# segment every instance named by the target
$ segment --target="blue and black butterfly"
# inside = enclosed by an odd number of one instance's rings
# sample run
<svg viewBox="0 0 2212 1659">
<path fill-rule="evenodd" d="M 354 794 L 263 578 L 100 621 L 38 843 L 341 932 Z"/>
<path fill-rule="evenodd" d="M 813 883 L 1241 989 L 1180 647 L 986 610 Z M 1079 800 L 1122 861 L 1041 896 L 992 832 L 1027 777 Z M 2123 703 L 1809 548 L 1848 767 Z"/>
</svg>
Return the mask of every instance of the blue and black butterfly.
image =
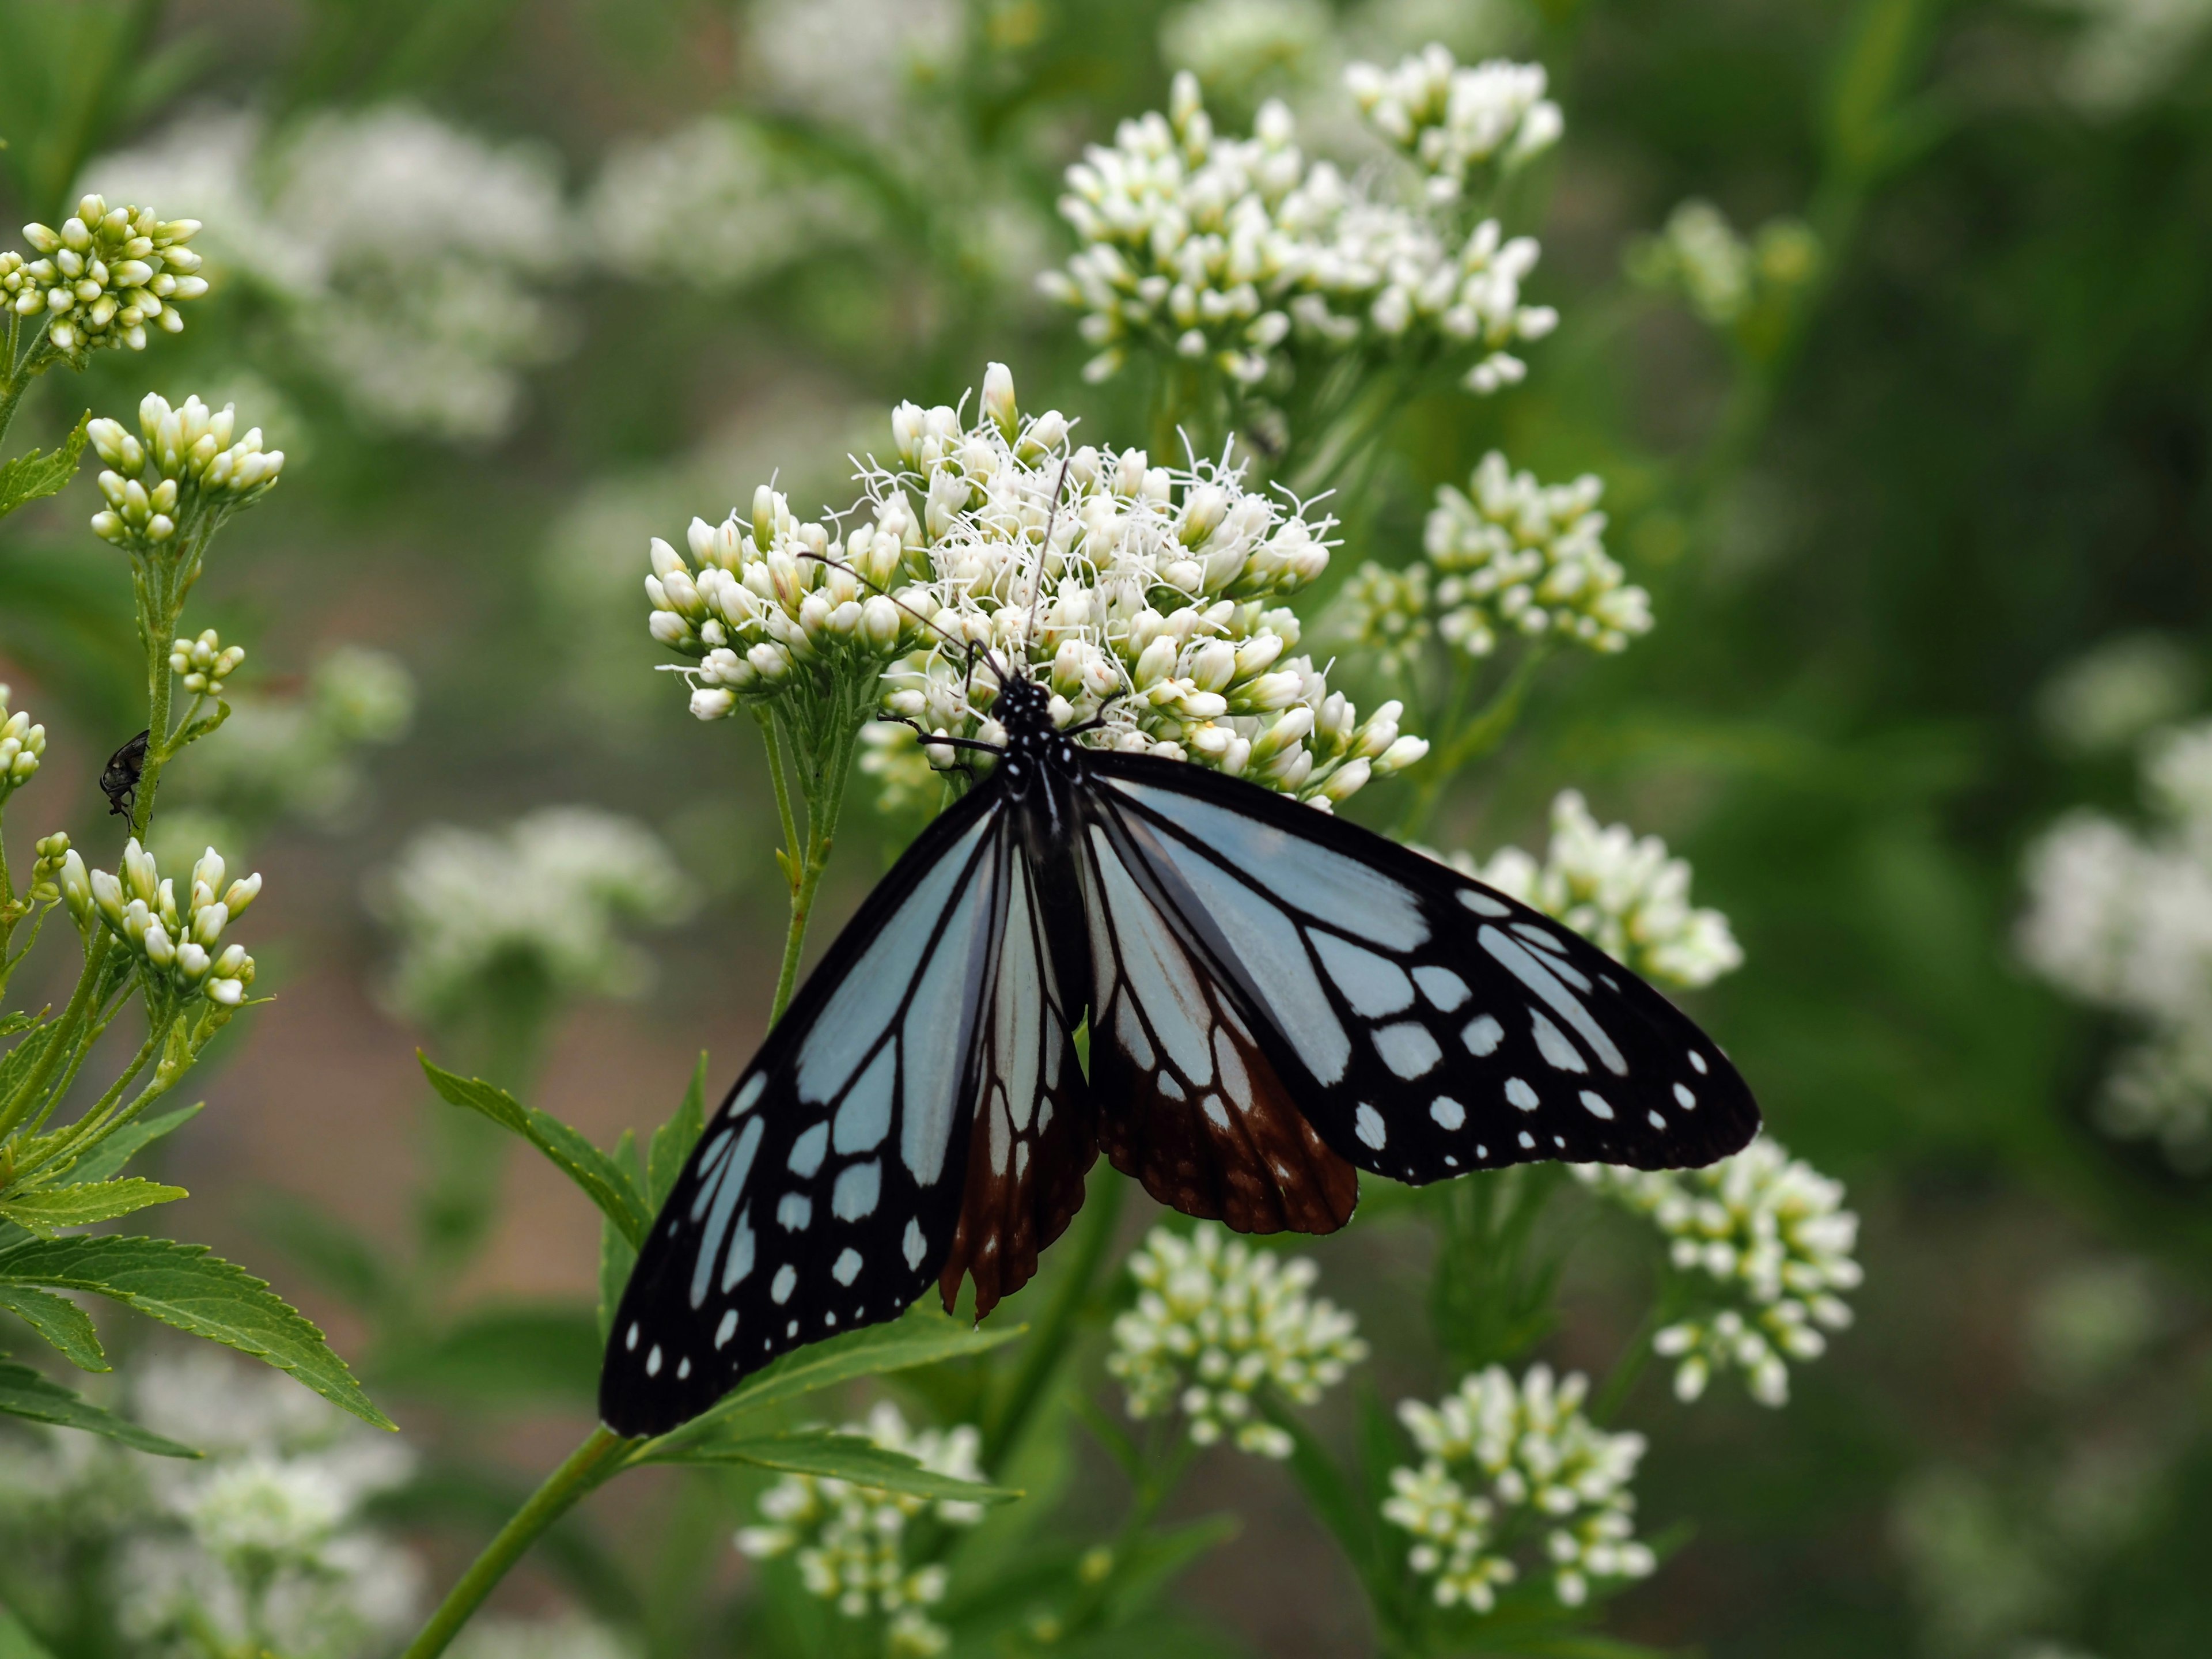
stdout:
<svg viewBox="0 0 2212 1659">
<path fill-rule="evenodd" d="M 625 1436 L 665 1432 L 784 1352 L 842 1331 L 894 1319 L 935 1284 L 949 1310 L 965 1275 L 979 1317 L 1025 1282 L 1076 1212 L 1098 1151 L 1165 1205 L 1245 1231 L 1333 1231 L 1354 1211 L 1359 1170 L 1416 1184 L 1542 1158 L 1662 1168 L 1705 1164 L 1743 1148 L 1760 1122 L 1750 1091 L 1719 1048 L 1656 990 L 1553 920 L 1394 842 L 1259 787 L 1180 761 L 1087 748 L 1052 724 L 1043 687 L 1007 673 L 992 711 L 1006 732 L 991 770 L 914 842 L 844 929 L 711 1120 L 644 1245 L 613 1324 L 600 1387 L 601 1417 Z M 1089 1018 L 1089 1075 L 1079 1065 L 1073 1034 Z"/>
</svg>

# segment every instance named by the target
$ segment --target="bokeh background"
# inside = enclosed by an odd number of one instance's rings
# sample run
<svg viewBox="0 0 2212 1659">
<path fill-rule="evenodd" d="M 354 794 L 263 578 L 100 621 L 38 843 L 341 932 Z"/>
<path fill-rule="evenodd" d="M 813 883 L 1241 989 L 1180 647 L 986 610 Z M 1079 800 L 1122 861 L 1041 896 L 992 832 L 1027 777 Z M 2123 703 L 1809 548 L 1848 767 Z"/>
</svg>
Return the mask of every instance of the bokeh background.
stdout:
<svg viewBox="0 0 2212 1659">
<path fill-rule="evenodd" d="M 474 1140 L 427 1097 L 414 1050 L 495 1077 L 605 1142 L 666 1115 L 704 1048 L 719 1081 L 759 1037 L 784 920 L 771 804 L 749 723 L 696 724 L 644 629 L 645 540 L 740 507 L 771 474 L 798 507 L 849 501 L 848 453 L 886 447 L 890 403 L 956 401 L 993 358 L 1096 439 L 1144 440 L 1134 395 L 1079 378 L 1086 350 L 1034 282 L 1071 246 L 1051 208 L 1062 168 L 1194 67 L 1226 121 L 1280 93 L 1311 143 L 1354 144 L 1340 67 L 1439 40 L 1546 64 L 1568 133 L 1515 201 L 1545 253 L 1527 291 L 1564 318 L 1509 396 L 1424 398 L 1392 428 L 1358 557 L 1403 562 L 1431 495 L 1496 445 L 1545 477 L 1604 477 L 1613 550 L 1653 593 L 1660 625 L 1622 655 L 1554 665 L 1511 740 L 1455 792 L 1434 838 L 1454 848 L 1538 844 L 1560 787 L 1686 854 L 1750 964 L 1697 1000 L 1792 1150 L 1845 1182 L 1864 1225 L 1859 1321 L 1771 1412 L 1733 1394 L 1686 1410 L 1650 1376 L 1632 1414 L 1651 1437 L 1640 1514 L 1682 1547 L 1617 1610 L 1622 1636 L 1711 1655 L 2164 1656 L 2212 1646 L 2212 1204 L 2187 1075 L 2130 1118 L 2110 1096 L 2155 1002 L 2173 1044 L 2212 1021 L 2211 905 L 2180 796 L 2145 797 L 2139 741 L 2202 710 L 2212 569 L 2212 11 L 2203 0 L 1386 0 L 1100 6 L 1048 0 L 0 0 L 0 203 L 9 222 L 58 217 L 82 187 L 201 217 L 215 290 L 179 337 L 41 381 L 13 447 L 159 392 L 232 402 L 289 456 L 281 490 L 224 537 L 190 618 L 250 648 L 237 720 L 176 775 L 163 830 L 267 872 L 253 944 L 276 1001 L 227 1042 L 167 1168 L 195 1195 L 166 1219 L 264 1273 L 326 1324 L 446 1483 L 393 1518 L 441 1582 L 588 1417 L 597 1221 L 549 1168 Z M 0 670 L 52 744 L 11 837 L 63 824 L 100 848 L 99 763 L 137 725 L 124 563 L 82 528 L 94 497 L 87 480 L 0 529 Z M 738 1651 L 706 1607 L 744 1581 L 715 1498 L 670 1480 L 603 1494 L 508 1603 L 635 1614 L 669 1652 Z M 1242 1511 L 1246 1529 L 1180 1593 L 1253 1652 L 1345 1653 L 1365 1642 L 1357 1592 L 1272 1468 L 1217 1459 L 1188 1503 Z M 1645 242 L 1696 198 L 1741 229 L 1800 221 L 1815 240 L 1784 304 L 1665 280 Z M 1316 1245 L 1328 1292 L 1358 1311 L 1388 1366 L 1419 1364 L 1425 1234 L 1385 1218 Z M 2069 952 L 2126 956 L 2110 866 L 2037 856 L 2050 826 L 2093 809 L 2141 842 L 2136 911 L 2170 923 L 2162 998 L 2115 990 Z M 1576 1255 L 1553 1357 L 1601 1369 L 1639 1316 L 1638 1256 L 1602 1229 Z M 859 778 L 824 910 L 842 915 L 910 832 Z M 657 1530 L 683 1505 L 708 1506 L 696 1560 L 655 1553 Z M 1393 783 L 1348 810 L 1387 823 Z"/>
</svg>

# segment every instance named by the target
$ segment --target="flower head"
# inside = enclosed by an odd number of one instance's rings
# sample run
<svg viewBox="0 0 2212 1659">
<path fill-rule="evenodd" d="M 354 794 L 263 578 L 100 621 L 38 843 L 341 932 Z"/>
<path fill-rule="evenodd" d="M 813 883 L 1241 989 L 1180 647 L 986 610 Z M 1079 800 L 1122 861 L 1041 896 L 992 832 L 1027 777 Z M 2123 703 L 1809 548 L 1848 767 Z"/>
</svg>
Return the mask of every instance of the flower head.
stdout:
<svg viewBox="0 0 2212 1659">
<path fill-rule="evenodd" d="M 1498 59 L 1462 67 L 1446 46 L 1432 42 L 1419 53 L 1406 57 L 1392 70 L 1356 62 L 1346 72 L 1346 81 L 1364 118 L 1375 131 L 1415 161 L 1427 176 L 1427 193 L 1437 202 L 1454 202 L 1464 192 L 1471 174 L 1488 167 L 1509 173 L 1555 143 L 1565 129 L 1559 106 L 1545 97 L 1547 79 L 1542 65 Z"/>
<path fill-rule="evenodd" d="M 1577 1179 L 1650 1219 L 1667 1237 L 1674 1267 L 1697 1279 L 1710 1297 L 1704 1308 L 1661 1330 L 1653 1340 L 1657 1352 L 1676 1359 L 1675 1391 L 1685 1401 L 1699 1397 L 1715 1370 L 1740 1369 L 1759 1402 L 1779 1407 L 1788 1397 L 1788 1361 L 1808 1361 L 1826 1351 L 1826 1332 L 1848 1327 L 1852 1312 L 1838 1293 L 1857 1287 L 1863 1275 L 1855 1258 L 1858 1218 L 1843 1206 L 1844 1188 L 1763 1137 L 1743 1152 L 1703 1170 L 1644 1171 L 1600 1164 L 1571 1166 Z"/>
<path fill-rule="evenodd" d="M 649 963 L 619 932 L 625 922 L 666 925 L 689 913 L 693 890 L 659 837 L 633 820 L 586 807 L 541 808 L 495 833 L 438 825 L 416 836 L 371 890 L 373 903 L 399 937 L 402 950 L 392 980 L 394 1000 L 414 1017 L 434 1022 L 472 1007 L 500 972 L 517 973 L 552 995 L 636 994 L 649 980 Z"/>
<path fill-rule="evenodd" d="M 1636 837 L 1626 825 L 1599 826 L 1578 792 L 1562 791 L 1553 804 L 1553 838 L 1543 861 L 1516 848 L 1503 848 L 1479 867 L 1463 855 L 1450 860 L 1465 872 L 1559 920 L 1639 975 L 1690 988 L 1704 986 L 1741 966 L 1743 957 L 1724 914 L 1689 904 L 1692 870 L 1686 860 L 1669 857 L 1664 842 L 1656 836 Z"/>
<path fill-rule="evenodd" d="M 1595 1587 L 1649 1576 L 1656 1564 L 1651 1550 L 1633 1538 L 1632 1480 L 1646 1444 L 1640 1434 L 1605 1432 L 1581 1411 L 1588 1384 L 1579 1372 L 1559 1379 L 1540 1363 L 1518 1380 L 1497 1364 L 1465 1378 L 1457 1391 L 1433 1407 L 1416 1401 L 1401 1403 L 1399 1417 L 1425 1456 L 1421 1466 L 1391 1470 L 1392 1496 L 1381 1506 L 1384 1519 L 1415 1536 L 1407 1559 L 1415 1572 L 1430 1580 L 1437 1605 L 1489 1611 L 1498 1588 L 1528 1572 L 1549 1574 L 1559 1601 L 1579 1607 Z"/>
<path fill-rule="evenodd" d="M 1633 245 L 1626 259 L 1630 275 L 1645 288 L 1678 292 L 1703 320 L 1718 327 L 1741 322 L 1760 300 L 1799 288 L 1814 274 L 1820 261 L 1819 244 L 1809 227 L 1795 219 L 1772 219 L 1747 241 L 1716 205 L 1693 198 L 1677 205 L 1659 234 Z"/>
<path fill-rule="evenodd" d="M 127 205 L 111 209 L 100 195 L 87 195 L 58 229 L 36 222 L 22 228 L 36 256 L 27 260 L 15 252 L 0 252 L 0 300 L 21 319 L 46 319 L 46 340 L 56 350 L 80 364 L 90 351 L 109 345 L 143 349 L 149 325 L 173 334 L 183 327 L 179 305 L 202 297 L 208 290 L 198 255 L 185 246 L 201 228 L 195 220 L 160 221 L 149 210 Z"/>
<path fill-rule="evenodd" d="M 0 683 L 0 803 L 32 778 L 39 769 L 47 743 L 44 726 L 32 721 L 27 710 L 9 710 L 10 687 Z"/>
<path fill-rule="evenodd" d="M 216 522 L 264 496 L 276 483 L 285 461 L 283 451 L 264 451 L 260 428 L 236 436 L 234 405 L 213 412 L 194 395 L 175 408 L 157 394 L 148 393 L 139 409 L 140 435 L 134 435 L 119 422 L 104 418 L 89 422 L 87 436 L 106 466 L 97 482 L 108 506 L 90 520 L 94 533 L 135 553 L 148 554 L 190 545 L 178 535 L 208 519 Z"/>
<path fill-rule="evenodd" d="M 1142 1419 L 1173 1408 L 1183 1413 L 1193 1441 L 1209 1445 L 1227 1435 L 1239 1449 L 1272 1458 L 1287 1458 L 1293 1447 L 1289 1433 L 1259 1413 L 1259 1395 L 1267 1389 L 1292 1404 L 1311 1404 L 1367 1355 L 1352 1315 L 1310 1294 L 1319 1271 L 1310 1260 L 1262 1252 L 1203 1224 L 1189 1237 L 1157 1227 L 1127 1264 L 1140 1291 L 1134 1309 L 1115 1319 L 1107 1370 L 1123 1382 L 1129 1415 Z"/>
<path fill-rule="evenodd" d="M 226 883 L 226 861 L 210 846 L 191 870 L 186 896 L 179 902 L 174 879 L 161 877 L 152 857 L 134 836 L 126 843 L 119 875 L 92 869 L 83 884 L 92 908 L 115 937 L 138 959 L 142 971 L 155 986 L 187 998 L 201 997 L 222 1010 L 240 1006 L 255 976 L 255 962 L 240 944 L 222 942 L 227 927 L 258 897 L 263 881 L 258 872 Z M 76 854 L 65 853 L 62 877 L 64 893 L 75 903 Z"/>
<path fill-rule="evenodd" d="M 1426 521 L 1424 539 L 1437 632 L 1453 647 L 1477 658 L 1491 653 L 1503 634 L 1572 641 L 1601 652 L 1618 652 L 1652 626 L 1648 594 L 1626 581 L 1624 570 L 1606 553 L 1601 538 L 1608 520 L 1597 507 L 1603 484 L 1591 474 L 1564 485 L 1542 486 L 1530 471 L 1511 472 L 1503 454 L 1492 451 L 1478 465 L 1467 493 L 1443 485 Z"/>
<path fill-rule="evenodd" d="M 915 1564 L 908 1559 L 907 1522 L 927 1513 L 943 1524 L 964 1528 L 981 1519 L 982 1505 L 953 1500 L 932 1500 L 826 1478 L 789 1474 L 762 1496 L 758 1506 L 769 1524 L 745 1528 L 737 1534 L 737 1548 L 757 1559 L 792 1553 L 807 1589 L 852 1620 L 879 1615 L 890 1618 L 892 1651 L 925 1655 L 941 1651 L 948 1638 L 923 1612 L 945 1597 L 948 1579 L 943 1565 Z M 932 1472 L 961 1480 L 981 1481 L 979 1433 L 965 1424 L 947 1431 L 911 1429 L 894 1404 L 878 1403 L 865 1424 L 848 1425 L 844 1431 L 910 1456 Z"/>
<path fill-rule="evenodd" d="M 172 671 L 181 678 L 184 689 L 195 696 L 221 696 L 227 679 L 242 662 L 246 653 L 242 647 L 222 647 L 216 629 L 209 629 L 195 639 L 179 639 L 173 643 L 169 659 Z"/>
</svg>

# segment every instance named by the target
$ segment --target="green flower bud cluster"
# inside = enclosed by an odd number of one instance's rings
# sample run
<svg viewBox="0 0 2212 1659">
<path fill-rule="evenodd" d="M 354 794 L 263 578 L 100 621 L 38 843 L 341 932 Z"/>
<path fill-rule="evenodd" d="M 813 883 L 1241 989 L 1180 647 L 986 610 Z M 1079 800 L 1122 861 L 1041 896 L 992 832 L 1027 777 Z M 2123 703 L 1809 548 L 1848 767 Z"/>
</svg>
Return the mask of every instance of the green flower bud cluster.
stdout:
<svg viewBox="0 0 2212 1659">
<path fill-rule="evenodd" d="M 202 228 L 197 220 L 160 221 L 148 210 L 126 205 L 111 210 L 100 196 L 88 194 L 58 230 L 39 222 L 24 226 L 22 233 L 38 256 L 27 260 L 14 251 L 0 254 L 0 301 L 22 319 L 48 318 L 46 339 L 56 350 L 76 360 L 101 345 L 144 349 L 148 324 L 173 334 L 183 327 L 178 306 L 207 293 L 199 256 L 184 246 Z"/>
<path fill-rule="evenodd" d="M 35 858 L 28 895 L 33 902 L 52 903 L 62 898 L 62 879 L 71 842 L 66 833 L 58 832 L 39 839 L 35 844 Z"/>
<path fill-rule="evenodd" d="M 227 679 L 242 662 L 246 655 L 244 647 L 222 647 L 216 629 L 209 629 L 194 640 L 179 639 L 174 642 L 169 659 L 172 671 L 181 677 L 184 689 L 197 696 L 221 696 Z"/>
<path fill-rule="evenodd" d="M 141 439 L 112 419 L 94 420 L 88 427 L 88 439 L 106 466 L 97 481 L 108 506 L 90 520 L 94 532 L 106 541 L 138 551 L 155 551 L 175 538 L 180 525 L 204 507 L 224 515 L 258 499 L 274 485 L 283 468 L 283 451 L 263 451 L 261 430 L 255 427 L 234 441 L 235 406 L 213 412 L 195 395 L 173 410 L 160 395 L 149 393 L 139 408 Z"/>
<path fill-rule="evenodd" d="M 9 687 L 0 684 L 0 803 L 37 773 L 47 744 L 44 726 L 32 722 L 27 710 L 9 711 Z"/>
<path fill-rule="evenodd" d="M 87 873 L 79 854 L 64 851 L 61 872 L 62 891 L 80 919 L 93 912 L 140 961 L 145 971 L 185 997 L 202 997 L 224 1009 L 239 1006 L 254 978 L 254 961 L 239 944 L 222 945 L 223 931 L 259 895 L 263 879 L 258 872 L 224 884 L 225 862 L 211 846 L 194 866 L 185 902 L 179 908 L 173 878 L 161 878 L 154 859 L 133 836 L 124 851 L 121 876 L 94 869 Z"/>
</svg>

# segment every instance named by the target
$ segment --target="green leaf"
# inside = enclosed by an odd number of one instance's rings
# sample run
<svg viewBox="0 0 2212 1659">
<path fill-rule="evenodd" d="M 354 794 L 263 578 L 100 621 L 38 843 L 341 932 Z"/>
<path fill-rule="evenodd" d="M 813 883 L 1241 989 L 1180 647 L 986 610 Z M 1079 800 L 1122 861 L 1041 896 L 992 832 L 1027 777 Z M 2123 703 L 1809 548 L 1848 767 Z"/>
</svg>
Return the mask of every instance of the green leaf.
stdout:
<svg viewBox="0 0 2212 1659">
<path fill-rule="evenodd" d="M 48 454 L 33 449 L 0 466 L 0 517 L 3 517 L 31 501 L 56 494 L 73 478 L 87 441 L 88 425 L 92 415 L 87 410 L 60 447 Z"/>
<path fill-rule="evenodd" d="M 3 1605 L 0 1605 L 0 1659 L 54 1659 L 51 1650 L 43 1645 Z"/>
<path fill-rule="evenodd" d="M 69 1173 L 80 1182 L 106 1182 L 118 1174 L 126 1163 L 149 1144 L 173 1132 L 201 1111 L 204 1102 L 149 1118 L 137 1120 L 113 1132 L 71 1164 Z"/>
<path fill-rule="evenodd" d="M 379 1428 L 396 1427 L 364 1395 L 343 1360 L 330 1350 L 319 1329 L 246 1271 L 207 1252 L 205 1247 L 149 1237 L 71 1236 L 20 1244 L 0 1253 L 0 1282 L 100 1294 L 178 1328 L 225 1344 L 286 1372 L 332 1403 Z"/>
<path fill-rule="evenodd" d="M 473 1405 L 501 1405 L 527 1401 L 588 1407 L 595 1404 L 602 1344 L 589 1313 L 577 1307 L 507 1307 L 476 1314 L 433 1340 L 399 1350 L 377 1365 L 374 1380 L 382 1387 Z"/>
<path fill-rule="evenodd" d="M 70 1389 L 52 1382 L 31 1368 L 0 1354 L 0 1413 L 104 1435 L 123 1444 L 158 1455 L 198 1459 L 198 1451 L 155 1434 L 85 1400 Z"/>
<path fill-rule="evenodd" d="M 1109 1620 L 1116 1625 L 1144 1611 L 1175 1577 L 1202 1555 L 1235 1538 L 1242 1528 L 1237 1516 L 1225 1514 L 1206 1517 L 1143 1536 L 1127 1550 L 1125 1559 L 1115 1564 L 1115 1583 L 1109 1602 Z"/>
<path fill-rule="evenodd" d="M 644 1455 L 659 1459 L 705 1440 L 729 1437 L 733 1419 L 854 1379 L 915 1368 L 988 1350 L 1021 1334 L 1026 1328 L 1017 1326 L 990 1331 L 963 1325 L 931 1306 L 917 1305 L 899 1320 L 854 1331 L 791 1352 L 747 1380 L 711 1410 L 648 1445 Z"/>
<path fill-rule="evenodd" d="M 673 1116 L 653 1133 L 649 1150 L 647 1188 L 651 1210 L 657 1212 L 664 1205 L 704 1127 L 704 1097 L 708 1056 L 702 1049 L 684 1097 Z"/>
<path fill-rule="evenodd" d="M 188 1197 L 185 1189 L 135 1176 L 40 1188 L 0 1202 L 0 1215 L 35 1234 L 48 1236 L 57 1229 L 113 1219 L 146 1207 Z"/>
<path fill-rule="evenodd" d="M 611 1334 L 617 1310 L 637 1259 L 638 1251 L 611 1218 L 603 1216 L 601 1224 L 598 1316 L 599 1338 L 603 1347 Z M 625 1128 L 612 1153 L 615 1162 L 638 1180 L 641 1172 L 634 1130 Z"/>
<path fill-rule="evenodd" d="M 1380 1543 L 1373 1510 L 1301 1419 L 1277 1401 L 1262 1395 L 1261 1408 L 1270 1421 L 1290 1433 L 1293 1448 L 1286 1466 L 1316 1515 L 1330 1531 L 1379 1607 L 1389 1605 L 1391 1576 Z"/>
<path fill-rule="evenodd" d="M 651 1461 L 700 1464 L 740 1463 L 938 1500 L 1004 1503 L 1025 1496 L 1018 1490 L 984 1485 L 930 1471 L 908 1455 L 879 1447 L 864 1437 L 827 1430 L 810 1430 L 764 1437 L 712 1440 L 672 1456 Z"/>
<path fill-rule="evenodd" d="M 81 1370 L 101 1373 L 111 1370 L 89 1316 L 74 1303 L 50 1292 L 20 1285 L 0 1285 L 0 1310 L 12 1314 L 31 1326 L 37 1334 Z"/>
<path fill-rule="evenodd" d="M 621 1229 L 634 1247 L 642 1245 L 652 1219 L 630 1176 L 574 1128 L 538 1109 L 526 1107 L 491 1084 L 448 1073 L 418 1054 L 422 1068 L 434 1090 L 451 1104 L 476 1111 L 531 1142 L 576 1183 Z"/>
</svg>

